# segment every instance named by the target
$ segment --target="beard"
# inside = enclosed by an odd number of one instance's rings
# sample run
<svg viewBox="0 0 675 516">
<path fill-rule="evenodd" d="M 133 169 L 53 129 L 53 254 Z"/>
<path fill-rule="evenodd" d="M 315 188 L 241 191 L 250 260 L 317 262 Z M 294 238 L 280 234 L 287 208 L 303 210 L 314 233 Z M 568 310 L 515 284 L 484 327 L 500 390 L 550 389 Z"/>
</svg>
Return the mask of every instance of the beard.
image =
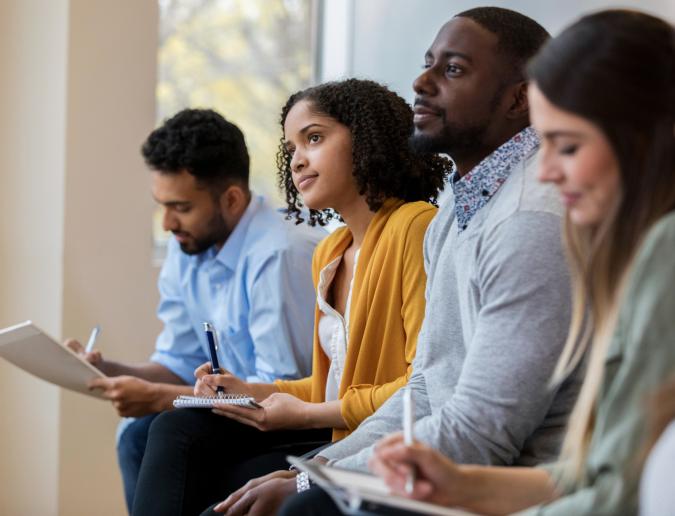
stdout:
<svg viewBox="0 0 675 516">
<path fill-rule="evenodd" d="M 454 124 L 449 124 L 443 117 L 443 125 L 441 130 L 434 134 L 426 134 L 415 131 L 409 138 L 409 146 L 414 152 L 423 154 L 432 153 L 442 153 L 447 154 L 454 159 L 469 154 L 482 147 L 488 125 L 487 121 L 468 126 L 460 127 Z"/>
<path fill-rule="evenodd" d="M 499 84 L 488 103 L 486 112 L 473 120 L 461 124 L 448 120 L 447 111 L 443 110 L 439 113 L 441 125 L 441 129 L 433 134 L 426 134 L 419 132 L 415 129 L 409 139 L 409 145 L 412 151 L 420 153 L 441 153 L 448 154 L 453 160 L 464 156 L 471 155 L 485 147 L 485 137 L 492 120 L 492 114 L 497 108 L 508 85 L 504 82 Z M 415 100 L 416 104 L 426 105 L 424 100 Z"/>
<path fill-rule="evenodd" d="M 185 254 L 192 255 L 200 254 L 215 245 L 225 243 L 231 232 L 227 227 L 220 213 L 216 212 L 212 218 L 208 221 L 204 230 L 204 234 L 197 237 L 188 233 L 182 233 L 190 238 L 185 242 L 179 244 L 181 249 Z"/>
</svg>

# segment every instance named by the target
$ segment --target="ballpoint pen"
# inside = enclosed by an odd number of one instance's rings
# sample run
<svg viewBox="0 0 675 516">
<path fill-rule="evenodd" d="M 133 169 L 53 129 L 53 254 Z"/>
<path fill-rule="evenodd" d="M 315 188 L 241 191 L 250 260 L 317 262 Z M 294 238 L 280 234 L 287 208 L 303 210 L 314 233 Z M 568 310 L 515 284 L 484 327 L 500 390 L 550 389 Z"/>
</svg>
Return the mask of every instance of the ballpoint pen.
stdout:
<svg viewBox="0 0 675 516">
<path fill-rule="evenodd" d="M 97 338 L 100 331 L 100 327 L 101 326 L 97 325 L 92 329 L 89 339 L 85 348 L 85 352 L 88 353 L 92 351 L 94 347 Z"/>
<path fill-rule="evenodd" d="M 222 372 L 220 368 L 217 353 L 218 342 L 217 339 L 217 335 L 212 325 L 208 322 L 203 322 L 203 327 L 207 338 L 209 349 L 211 364 L 212 374 L 218 374 Z M 216 390 L 217 395 L 221 395 L 225 392 L 223 387 L 219 385 Z"/>
</svg>

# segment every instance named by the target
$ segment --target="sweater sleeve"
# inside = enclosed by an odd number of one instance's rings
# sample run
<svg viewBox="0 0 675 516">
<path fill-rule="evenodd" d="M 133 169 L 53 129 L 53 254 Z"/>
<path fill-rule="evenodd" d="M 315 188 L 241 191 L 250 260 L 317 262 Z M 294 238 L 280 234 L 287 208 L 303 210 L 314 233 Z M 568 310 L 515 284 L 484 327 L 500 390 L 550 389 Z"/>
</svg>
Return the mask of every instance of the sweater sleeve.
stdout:
<svg viewBox="0 0 675 516">
<path fill-rule="evenodd" d="M 415 437 L 459 463 L 493 464 L 510 465 L 520 456 L 525 441 L 541 424 L 550 408 L 555 392 L 548 388 L 550 378 L 565 340 L 569 322 L 570 284 L 560 238 L 560 218 L 549 213 L 529 211 L 515 213 L 486 235 L 476 262 L 476 288 L 481 292 L 481 303 L 473 333 L 466 347 L 466 355 L 457 384 L 443 405 L 431 415 L 415 424 Z"/>
<path fill-rule="evenodd" d="M 352 385 L 343 395 L 341 405 L 342 416 L 349 430 L 353 431 L 364 420 L 371 415 L 390 397 L 401 387 L 406 384 L 412 373 L 412 364 L 416 351 L 418 336 L 424 318 L 426 275 L 424 267 L 423 242 L 426 229 L 436 212 L 436 209 L 429 209 L 416 216 L 407 228 L 403 253 L 403 264 L 401 282 L 402 303 L 401 314 L 406 339 L 405 346 L 405 357 L 407 368 L 405 373 L 386 383 L 378 385 L 370 384 Z"/>
<path fill-rule="evenodd" d="M 296 380 L 277 380 L 273 383 L 278 387 L 280 392 L 290 394 L 304 401 L 310 401 L 312 388 L 312 376 Z"/>
</svg>

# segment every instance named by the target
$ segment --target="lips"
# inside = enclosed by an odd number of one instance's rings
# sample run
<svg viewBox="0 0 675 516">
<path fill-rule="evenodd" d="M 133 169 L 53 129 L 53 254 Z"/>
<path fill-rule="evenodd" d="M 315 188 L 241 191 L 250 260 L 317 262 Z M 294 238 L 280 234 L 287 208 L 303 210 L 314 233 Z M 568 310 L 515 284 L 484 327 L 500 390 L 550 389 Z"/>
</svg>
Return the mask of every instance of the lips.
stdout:
<svg viewBox="0 0 675 516">
<path fill-rule="evenodd" d="M 430 120 L 441 116 L 442 110 L 435 109 L 424 101 L 420 100 L 416 100 L 413 110 L 414 114 L 413 120 L 415 124 Z"/>
<path fill-rule="evenodd" d="M 176 239 L 179 243 L 185 243 L 189 238 L 189 234 L 182 232 L 173 232 L 174 235 Z"/>
<path fill-rule="evenodd" d="M 573 205 L 581 198 L 581 194 L 577 193 L 565 192 L 561 192 L 562 200 L 564 205 L 568 207 L 572 206 Z"/>
<path fill-rule="evenodd" d="M 307 174 L 302 176 L 298 179 L 297 186 L 298 190 L 301 191 L 309 187 L 315 181 L 319 174 Z"/>
</svg>

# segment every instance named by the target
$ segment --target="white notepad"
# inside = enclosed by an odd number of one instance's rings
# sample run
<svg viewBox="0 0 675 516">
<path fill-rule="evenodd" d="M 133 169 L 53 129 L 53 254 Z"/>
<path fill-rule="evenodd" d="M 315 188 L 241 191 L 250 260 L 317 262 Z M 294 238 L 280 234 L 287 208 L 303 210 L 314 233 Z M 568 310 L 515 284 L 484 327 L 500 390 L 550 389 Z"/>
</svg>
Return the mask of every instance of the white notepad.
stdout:
<svg viewBox="0 0 675 516">
<path fill-rule="evenodd" d="M 322 465 L 296 457 L 288 456 L 287 461 L 301 471 L 306 472 L 313 481 L 327 492 L 344 514 L 359 515 L 369 511 L 364 510 L 363 504 L 375 511 L 377 506 L 399 509 L 425 515 L 444 516 L 470 516 L 474 513 L 455 508 L 450 508 L 411 499 L 392 494 L 382 479 L 372 475 L 340 468 Z"/>
<path fill-rule="evenodd" d="M 245 406 L 251 408 L 261 408 L 259 404 L 255 402 L 254 398 L 245 395 L 237 394 L 222 394 L 224 395 L 209 397 L 201 397 L 181 395 L 176 398 L 173 402 L 174 408 L 214 408 L 216 404 L 228 404 L 241 406 Z"/>
<path fill-rule="evenodd" d="M 62 345 L 29 321 L 25 322 L 0 330 L 0 356 L 27 372 L 52 384 L 80 393 L 95 397 L 102 398 L 100 389 L 91 391 L 86 387 L 89 381 L 98 377 L 106 377 L 102 372 L 87 362 L 70 349 Z"/>
</svg>

